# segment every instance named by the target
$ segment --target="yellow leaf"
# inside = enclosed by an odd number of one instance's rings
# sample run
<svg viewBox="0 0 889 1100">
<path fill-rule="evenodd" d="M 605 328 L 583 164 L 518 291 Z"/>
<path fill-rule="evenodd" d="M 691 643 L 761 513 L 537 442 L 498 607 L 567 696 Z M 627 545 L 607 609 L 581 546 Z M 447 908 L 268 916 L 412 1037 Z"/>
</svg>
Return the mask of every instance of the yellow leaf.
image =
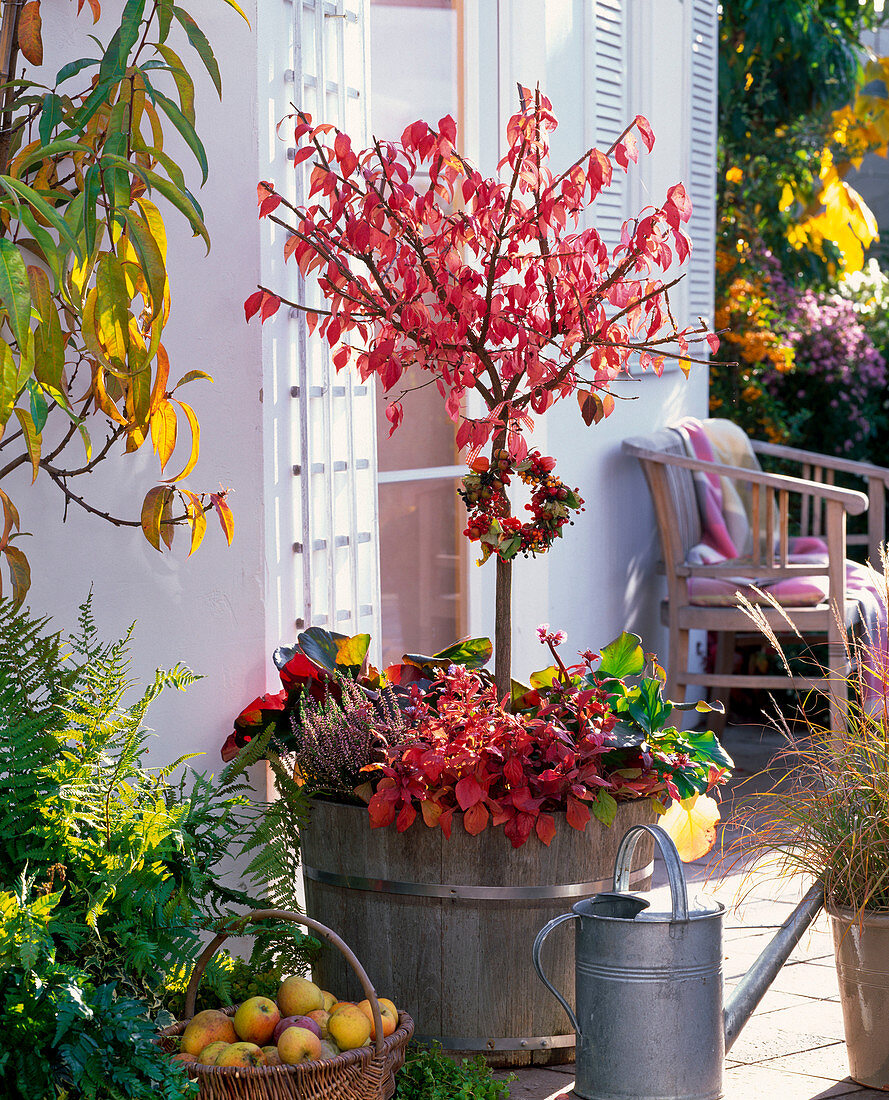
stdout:
<svg viewBox="0 0 889 1100">
<path fill-rule="evenodd" d="M 141 526 L 146 539 L 154 548 L 160 552 L 160 526 L 166 502 L 172 491 L 167 485 L 161 485 L 151 488 L 144 498 L 141 513 Z"/>
<path fill-rule="evenodd" d="M 658 822 L 674 842 L 683 862 L 689 862 L 699 858 L 711 850 L 716 840 L 716 823 L 721 819 L 718 806 L 714 799 L 707 795 L 696 794 L 680 802 L 673 802 Z"/>
<path fill-rule="evenodd" d="M 23 603 L 30 585 L 30 569 L 28 559 L 20 549 L 12 546 L 8 546 L 2 551 L 6 556 L 12 584 L 14 606 L 19 607 Z"/>
<path fill-rule="evenodd" d="M 188 419 L 192 435 L 192 441 L 191 452 L 185 466 L 181 472 L 174 477 L 168 478 L 167 482 L 171 484 L 188 476 L 194 468 L 198 460 L 200 440 L 200 426 L 194 410 L 187 404 L 177 399 L 172 399 L 174 403 L 182 409 Z"/>
<path fill-rule="evenodd" d="M 152 441 L 155 452 L 159 457 L 162 473 L 173 453 L 176 444 L 177 426 L 177 419 L 175 411 L 169 401 L 164 400 L 151 416 L 150 423 Z"/>
<path fill-rule="evenodd" d="M 0 549 L 6 546 L 8 542 L 9 536 L 13 527 L 17 530 L 20 528 L 20 521 L 18 512 L 14 504 L 4 491 L 0 488 L 0 503 L 2 503 L 4 515 L 4 528 L 2 538 L 0 538 Z"/>
<path fill-rule="evenodd" d="M 32 484 L 36 479 L 39 472 L 39 465 L 41 454 L 42 436 L 37 431 L 30 411 L 16 407 L 14 412 L 21 426 L 32 467 Z"/>
<path fill-rule="evenodd" d="M 191 545 L 188 556 L 190 557 L 198 548 L 204 536 L 206 529 L 206 514 L 198 496 L 189 490 L 185 489 L 180 489 L 181 494 L 186 498 L 186 510 L 189 524 L 192 531 Z"/>
</svg>

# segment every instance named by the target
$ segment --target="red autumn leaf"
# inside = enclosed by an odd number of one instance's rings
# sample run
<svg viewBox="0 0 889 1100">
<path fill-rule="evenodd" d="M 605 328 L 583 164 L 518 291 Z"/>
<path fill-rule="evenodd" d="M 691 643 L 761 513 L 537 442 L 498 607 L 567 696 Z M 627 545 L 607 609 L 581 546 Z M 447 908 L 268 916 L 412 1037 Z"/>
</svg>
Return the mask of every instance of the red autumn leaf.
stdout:
<svg viewBox="0 0 889 1100">
<path fill-rule="evenodd" d="M 503 769 L 504 777 L 511 786 L 518 786 L 522 781 L 524 777 L 524 772 L 519 758 L 515 756 L 511 756 L 506 762 Z"/>
<path fill-rule="evenodd" d="M 409 803 L 405 803 L 402 807 L 397 817 L 396 826 L 399 833 L 406 831 L 414 821 L 417 815 L 416 809 Z"/>
<path fill-rule="evenodd" d="M 441 805 L 437 802 L 424 800 L 420 807 L 423 819 L 426 825 L 431 828 L 438 824 L 443 812 Z"/>
<path fill-rule="evenodd" d="M 485 790 L 473 775 L 463 777 L 456 785 L 455 790 L 456 798 L 461 810 L 466 811 L 478 804 L 485 797 Z"/>
<path fill-rule="evenodd" d="M 549 846 L 556 832 L 555 821 L 551 814 L 542 813 L 538 817 L 535 823 L 535 830 L 538 837 L 544 845 Z"/>
<path fill-rule="evenodd" d="M 307 160 L 316 152 L 313 146 L 308 146 L 296 152 L 293 158 L 293 165 L 295 167 Z"/>
<path fill-rule="evenodd" d="M 645 145 L 647 152 L 651 151 L 655 142 L 655 136 L 650 124 L 646 118 L 641 115 L 637 115 L 634 121 L 637 130 Z"/>
<path fill-rule="evenodd" d="M 580 831 L 584 829 L 590 818 L 590 811 L 587 805 L 570 795 L 567 797 L 566 813 L 567 821 L 570 826 Z"/>
<path fill-rule="evenodd" d="M 391 825 L 395 819 L 395 806 L 382 792 L 377 792 L 372 796 L 368 806 L 368 810 L 371 828 L 379 828 Z"/>
<path fill-rule="evenodd" d="M 520 847 L 529 839 L 534 823 L 534 816 L 528 813 L 517 813 L 504 827 L 504 833 L 514 848 Z"/>
<path fill-rule="evenodd" d="M 400 424 L 403 418 L 403 407 L 399 401 L 388 403 L 385 411 L 386 417 L 390 423 L 389 438 Z"/>
<path fill-rule="evenodd" d="M 477 803 L 464 813 L 463 820 L 464 827 L 467 833 L 471 835 L 477 835 L 487 827 L 489 819 L 489 812 L 483 803 Z"/>
<path fill-rule="evenodd" d="M 248 323 L 252 317 L 257 313 L 262 303 L 263 297 L 263 291 L 259 290 L 249 296 L 244 303 L 245 316 Z"/>
<path fill-rule="evenodd" d="M 276 314 L 281 304 L 281 299 L 275 295 L 263 292 L 263 297 L 260 312 L 261 321 L 263 322 Z"/>
</svg>

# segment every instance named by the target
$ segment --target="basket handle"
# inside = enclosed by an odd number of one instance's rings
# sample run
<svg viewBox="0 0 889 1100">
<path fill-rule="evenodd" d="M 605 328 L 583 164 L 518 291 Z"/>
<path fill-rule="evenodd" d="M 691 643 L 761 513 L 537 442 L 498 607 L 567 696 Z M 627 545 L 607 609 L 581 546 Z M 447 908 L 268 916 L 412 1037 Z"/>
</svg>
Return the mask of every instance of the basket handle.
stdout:
<svg viewBox="0 0 889 1100">
<path fill-rule="evenodd" d="M 231 918 L 226 924 L 225 929 L 219 932 L 203 951 L 196 962 L 186 991 L 185 1006 L 185 1015 L 187 1019 L 193 1018 L 198 987 L 208 962 L 229 936 L 242 934 L 248 925 L 268 919 L 285 920 L 304 925 L 337 948 L 343 955 L 358 978 L 371 1006 L 376 1036 L 375 1051 L 379 1058 L 383 1052 L 383 1027 L 378 998 L 368 975 L 355 955 L 342 939 L 328 927 L 313 919 L 291 911 L 275 909 L 255 910 L 248 914 Z"/>
</svg>

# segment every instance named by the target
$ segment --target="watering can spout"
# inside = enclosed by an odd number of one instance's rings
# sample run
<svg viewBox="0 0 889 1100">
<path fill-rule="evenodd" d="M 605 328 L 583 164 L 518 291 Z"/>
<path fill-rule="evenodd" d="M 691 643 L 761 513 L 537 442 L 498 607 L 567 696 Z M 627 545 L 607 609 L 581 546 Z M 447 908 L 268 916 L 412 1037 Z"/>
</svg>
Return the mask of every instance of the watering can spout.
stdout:
<svg viewBox="0 0 889 1100">
<path fill-rule="evenodd" d="M 823 885 L 819 882 L 812 887 L 775 935 L 734 990 L 724 1009 L 725 1052 L 729 1050 L 791 953 L 823 905 Z"/>
</svg>

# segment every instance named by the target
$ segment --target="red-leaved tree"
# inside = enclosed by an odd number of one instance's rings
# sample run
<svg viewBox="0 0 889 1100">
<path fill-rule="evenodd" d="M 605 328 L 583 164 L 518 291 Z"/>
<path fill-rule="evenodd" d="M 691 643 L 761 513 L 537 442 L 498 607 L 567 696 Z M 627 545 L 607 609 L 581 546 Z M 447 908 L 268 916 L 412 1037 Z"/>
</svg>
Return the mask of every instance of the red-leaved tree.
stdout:
<svg viewBox="0 0 889 1100">
<path fill-rule="evenodd" d="M 310 309 L 261 286 L 245 303 L 247 321 L 258 312 L 263 322 L 283 304 L 306 310 L 310 331 L 317 327 L 332 349 L 338 371 L 352 362 L 363 380 L 377 376 L 389 401 L 386 412 L 393 432 L 403 418 L 404 372 L 413 365 L 432 374 L 471 468 L 460 491 L 471 512 L 466 534 L 482 544 L 483 557 L 497 557 L 495 681 L 501 698 L 510 692 L 511 566 L 515 554 L 546 551 L 581 499 L 552 475 L 553 460 L 528 450 L 525 434 L 555 401 L 575 395 L 588 426 L 612 412 L 611 383 L 633 365 L 661 373 L 665 357 L 677 358 L 686 373 L 692 359 L 690 341 L 707 339 L 714 351 L 719 342 L 704 323 L 679 329 L 671 314 L 668 292 L 679 280 L 666 274 L 688 257 L 691 242 L 683 229 L 692 208 L 682 183 L 671 188 L 662 207 L 650 207 L 625 223 L 619 244 L 609 251 L 594 226 L 581 227 L 586 211 L 612 179 L 613 161 L 625 171 L 639 155 L 638 138 L 650 152 L 655 138 L 647 119 L 638 115 L 605 153 L 593 147 L 558 175 L 549 170 L 549 136 L 558 125 L 547 97 L 520 87 L 521 108 L 507 123 L 507 149 L 496 178 L 485 178 L 455 150 L 456 122 L 446 116 L 435 130 L 421 120 L 407 126 L 399 142 L 379 141 L 356 153 L 347 134 L 296 113 L 296 165 L 313 157 L 308 206 L 294 207 L 269 182 L 259 184 L 260 217 L 269 217 L 289 231 L 284 250 L 306 276 L 314 271 L 329 309 Z M 507 488 L 513 475 L 534 486 L 528 524 L 511 516 Z M 487 411 L 480 417 L 470 416 L 466 396 L 478 392 Z"/>
</svg>

